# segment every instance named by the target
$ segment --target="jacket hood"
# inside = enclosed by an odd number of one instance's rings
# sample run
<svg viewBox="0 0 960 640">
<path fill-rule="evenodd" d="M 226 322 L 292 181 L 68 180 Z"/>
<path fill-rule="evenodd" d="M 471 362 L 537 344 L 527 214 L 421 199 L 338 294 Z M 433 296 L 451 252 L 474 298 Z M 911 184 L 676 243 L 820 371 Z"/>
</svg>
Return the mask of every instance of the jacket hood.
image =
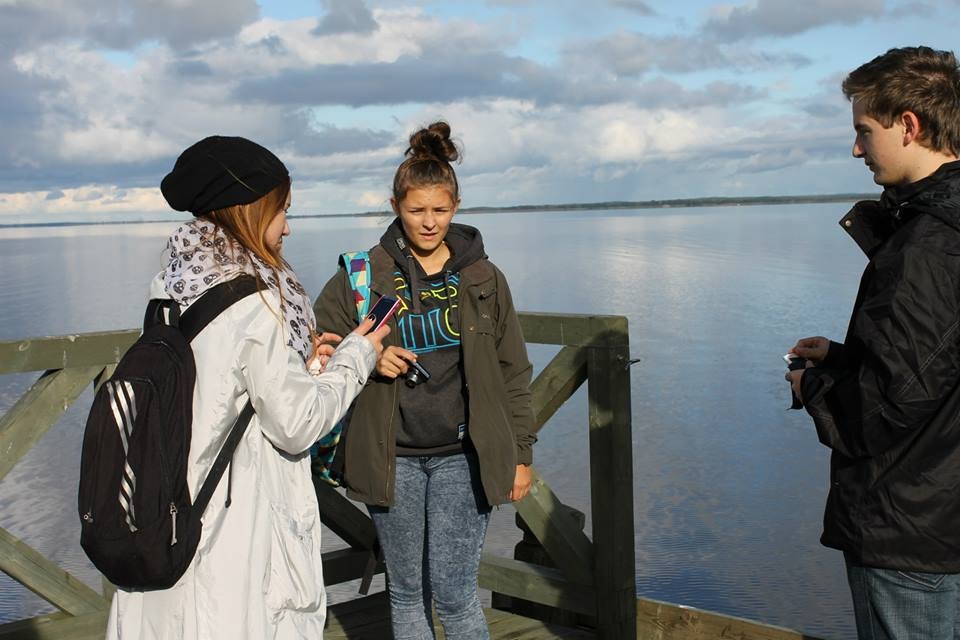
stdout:
<svg viewBox="0 0 960 640">
<path fill-rule="evenodd" d="M 481 234 L 476 228 L 463 224 L 451 223 L 444 240 L 451 249 L 451 258 L 444 267 L 444 271 L 454 273 L 475 262 L 486 257 Z M 408 277 L 415 275 L 409 270 L 416 268 L 420 277 L 425 277 L 432 274 L 426 274 L 415 259 L 409 249 L 399 218 L 395 218 L 387 228 L 380 240 L 380 244 Z"/>
<path fill-rule="evenodd" d="M 411 253 L 399 216 L 388 226 L 379 243 L 402 271 L 409 286 L 414 310 L 420 312 L 420 282 L 427 277 L 435 274 L 426 274 L 420 264 Z M 443 267 L 443 276 L 445 280 L 452 274 L 486 257 L 480 232 L 474 227 L 455 223 L 451 223 L 444 239 L 451 251 L 451 257 Z"/>
<path fill-rule="evenodd" d="M 960 161 L 952 161 L 944 164 L 929 176 L 914 183 L 885 189 L 881 197 L 881 205 L 896 217 L 904 216 L 908 218 L 921 213 L 932 215 L 953 228 L 960 230 Z"/>
</svg>

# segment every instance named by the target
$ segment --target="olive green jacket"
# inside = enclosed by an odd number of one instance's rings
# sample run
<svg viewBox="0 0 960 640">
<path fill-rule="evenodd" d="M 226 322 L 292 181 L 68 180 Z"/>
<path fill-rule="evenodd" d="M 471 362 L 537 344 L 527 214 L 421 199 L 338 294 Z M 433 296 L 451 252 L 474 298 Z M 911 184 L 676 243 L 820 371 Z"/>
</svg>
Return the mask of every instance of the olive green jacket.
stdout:
<svg viewBox="0 0 960 640">
<path fill-rule="evenodd" d="M 482 485 L 489 505 L 508 503 L 518 464 L 531 464 L 532 446 L 536 439 L 529 387 L 532 371 L 518 319 L 504 274 L 484 257 L 461 270 L 459 306 L 464 377 L 468 400 L 468 432 L 479 459 Z M 355 401 L 337 455 L 343 457 L 343 474 L 348 496 L 370 505 L 388 506 L 393 503 L 395 474 L 395 426 L 399 418 L 399 381 L 373 374 Z M 319 330 L 346 335 L 357 326 L 356 307 L 348 276 L 341 268 L 326 285 L 314 305 Z M 371 270 L 371 308 L 381 296 L 394 292 L 394 261 L 380 245 L 370 250 Z M 384 346 L 401 345 L 395 320 L 390 319 L 391 332 L 384 341 Z"/>
</svg>

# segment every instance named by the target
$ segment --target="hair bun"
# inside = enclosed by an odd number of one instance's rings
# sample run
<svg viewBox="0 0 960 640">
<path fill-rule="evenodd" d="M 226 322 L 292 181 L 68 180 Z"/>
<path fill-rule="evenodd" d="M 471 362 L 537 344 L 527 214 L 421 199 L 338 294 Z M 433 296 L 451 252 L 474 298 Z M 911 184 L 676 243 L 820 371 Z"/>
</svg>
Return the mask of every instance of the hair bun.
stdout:
<svg viewBox="0 0 960 640">
<path fill-rule="evenodd" d="M 451 131 L 449 125 L 443 121 L 438 121 L 425 128 L 418 130 L 410 136 L 408 149 L 405 154 L 412 157 L 428 157 L 452 163 L 460 158 L 460 152 L 450 137 Z"/>
</svg>

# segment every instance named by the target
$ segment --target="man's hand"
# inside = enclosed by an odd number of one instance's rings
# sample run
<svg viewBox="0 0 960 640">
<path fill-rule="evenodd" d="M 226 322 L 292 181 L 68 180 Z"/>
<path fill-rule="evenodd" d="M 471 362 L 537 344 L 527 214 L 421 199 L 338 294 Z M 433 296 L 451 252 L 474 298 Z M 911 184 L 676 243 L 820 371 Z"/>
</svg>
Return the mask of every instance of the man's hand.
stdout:
<svg viewBox="0 0 960 640">
<path fill-rule="evenodd" d="M 829 348 L 830 340 L 821 336 L 801 338 L 789 352 L 806 359 L 816 365 L 820 364 L 826 358 Z"/>
<path fill-rule="evenodd" d="M 518 501 L 524 498 L 529 492 L 532 482 L 532 469 L 527 465 L 519 464 L 516 468 L 516 472 L 514 481 L 514 485 L 509 495 L 510 501 Z"/>
<path fill-rule="evenodd" d="M 800 382 L 804 371 L 802 368 L 797 370 L 787 371 L 785 378 L 790 382 L 793 393 L 803 403 L 803 399 L 801 391 L 801 386 Z M 808 361 L 808 368 L 812 366 Z"/>
</svg>

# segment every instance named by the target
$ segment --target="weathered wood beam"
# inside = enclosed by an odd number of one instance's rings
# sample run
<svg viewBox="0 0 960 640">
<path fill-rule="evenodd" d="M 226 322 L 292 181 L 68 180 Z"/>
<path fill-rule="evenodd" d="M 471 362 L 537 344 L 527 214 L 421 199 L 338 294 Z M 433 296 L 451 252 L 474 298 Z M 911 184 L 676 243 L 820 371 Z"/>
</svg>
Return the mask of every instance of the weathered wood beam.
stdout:
<svg viewBox="0 0 960 640">
<path fill-rule="evenodd" d="M 0 479 L 4 478 L 13 467 L 63 414 L 102 369 L 102 366 L 87 366 L 46 372 L 0 419 Z"/>
<path fill-rule="evenodd" d="M 0 374 L 47 370 L 81 366 L 102 365 L 118 362 L 120 358 L 140 335 L 140 330 L 122 330 L 49 337 L 40 337 L 22 340 L 0 342 Z"/>
<path fill-rule="evenodd" d="M 567 345 L 572 346 L 598 346 L 595 341 L 597 335 L 622 335 L 623 344 L 626 344 L 626 318 L 622 316 L 582 315 L 522 312 L 518 315 L 525 340 L 530 343 Z M 606 343 L 602 346 L 610 347 L 619 346 L 619 344 Z"/>
<path fill-rule="evenodd" d="M 76 615 L 108 609 L 111 604 L 98 593 L 65 571 L 28 545 L 0 527 L 0 569 L 22 585 L 59 609 L 67 613 Z"/>
<path fill-rule="evenodd" d="M 353 548 L 371 549 L 376 539 L 376 531 L 371 519 L 343 495 L 334 488 L 316 476 L 312 476 L 319 506 L 322 523 Z"/>
<path fill-rule="evenodd" d="M 592 631 L 558 625 L 504 611 L 493 609 L 484 610 L 491 638 L 499 640 L 595 640 L 596 636 Z M 445 640 L 439 632 L 436 640 Z"/>
<path fill-rule="evenodd" d="M 44 336 L 12 341 L 0 341 L 0 374 L 59 369 L 81 366 L 115 364 L 141 333 L 139 329 L 123 329 L 112 331 L 83 333 L 58 336 Z M 583 315 L 522 312 L 518 314 L 525 338 L 528 342 L 535 343 L 583 346 L 595 345 L 594 337 L 599 334 L 619 334 L 626 325 L 626 319 L 621 316 Z"/>
<path fill-rule="evenodd" d="M 0 625 L 0 640 L 100 640 L 104 638 L 108 613 L 105 609 L 96 612 L 73 616 L 61 613 L 52 614 Z"/>
<path fill-rule="evenodd" d="M 386 591 L 336 604 L 329 607 L 327 613 L 327 623 L 323 634 L 324 640 L 375 640 L 391 637 L 389 603 Z"/>
<path fill-rule="evenodd" d="M 538 432 L 544 425 L 583 383 L 587 377 L 586 354 L 583 348 L 566 346 L 554 357 L 531 384 L 531 397 L 536 419 L 535 427 Z"/>
<path fill-rule="evenodd" d="M 501 557 L 487 553 L 482 553 L 479 574 L 479 583 L 482 588 L 506 595 L 591 616 L 596 614 L 596 594 L 593 587 L 571 583 L 559 570 Z"/>
<path fill-rule="evenodd" d="M 788 629 L 731 616 L 649 599 L 639 598 L 636 603 L 637 615 L 637 638 L 648 638 L 652 640 L 702 640 L 708 638 L 726 638 L 742 640 L 821 640 L 818 638 Z"/>
<path fill-rule="evenodd" d="M 572 581 L 582 585 L 592 585 L 594 581 L 594 548 L 589 538 L 576 525 L 572 519 L 563 517 L 562 503 L 535 469 L 531 467 L 533 479 L 529 494 L 522 501 L 512 503 L 533 534 L 543 546 L 559 570 Z"/>
<path fill-rule="evenodd" d="M 322 556 L 324 584 L 328 586 L 358 579 L 363 577 L 370 558 L 370 550 L 348 548 L 326 552 Z M 374 575 L 384 573 L 385 567 L 381 561 L 374 571 Z"/>
<path fill-rule="evenodd" d="M 588 348 L 588 375 L 590 474 L 592 529 L 595 552 L 594 579 L 597 595 L 598 635 L 602 638 L 616 639 L 636 637 L 635 551 L 634 542 L 630 371 L 626 363 L 629 355 L 625 320 L 621 331 L 597 336 L 595 343 L 606 348 Z"/>
</svg>

